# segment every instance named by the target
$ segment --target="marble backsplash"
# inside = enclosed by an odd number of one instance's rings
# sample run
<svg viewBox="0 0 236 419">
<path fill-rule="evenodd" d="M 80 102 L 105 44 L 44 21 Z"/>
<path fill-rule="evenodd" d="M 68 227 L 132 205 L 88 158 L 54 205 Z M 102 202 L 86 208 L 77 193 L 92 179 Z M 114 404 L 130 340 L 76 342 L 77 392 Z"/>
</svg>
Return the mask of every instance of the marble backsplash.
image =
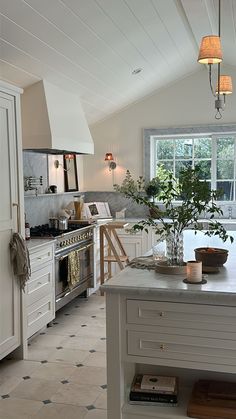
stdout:
<svg viewBox="0 0 236 419">
<path fill-rule="evenodd" d="M 38 196 L 29 196 L 25 197 L 25 211 L 27 220 L 30 224 L 32 226 L 48 223 L 48 219 L 53 216 L 57 216 L 60 210 L 66 207 L 73 200 L 73 196 L 77 193 L 75 191 L 74 193 L 54 194 Z M 121 194 L 114 192 L 83 192 L 85 202 L 108 202 L 111 213 L 114 217 L 116 212 L 126 208 L 125 216 L 128 218 L 142 218 L 148 215 L 147 209 L 144 207 L 133 202 L 129 199 L 124 198 Z"/>
</svg>

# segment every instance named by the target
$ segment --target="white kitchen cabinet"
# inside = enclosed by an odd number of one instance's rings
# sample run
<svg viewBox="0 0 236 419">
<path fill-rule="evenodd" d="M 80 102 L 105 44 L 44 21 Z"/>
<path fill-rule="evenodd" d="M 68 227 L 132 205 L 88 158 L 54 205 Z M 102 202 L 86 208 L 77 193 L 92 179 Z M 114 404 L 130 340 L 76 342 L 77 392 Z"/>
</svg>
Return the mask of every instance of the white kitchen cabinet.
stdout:
<svg viewBox="0 0 236 419">
<path fill-rule="evenodd" d="M 54 261 L 54 243 L 49 242 L 39 246 L 32 247 L 29 249 L 31 269 L 31 275 L 26 287 L 26 307 L 27 329 L 27 339 L 44 327 L 55 318 L 55 284 Z"/>
<path fill-rule="evenodd" d="M 119 292 L 116 280 L 116 291 L 112 284 L 109 290 L 109 281 L 103 288 L 106 294 L 107 326 L 108 398 L 108 419 L 186 419 L 188 402 L 194 382 L 200 379 L 209 379 L 227 381 L 235 381 L 236 365 L 236 329 L 235 324 L 236 306 L 224 306 L 196 303 L 159 301 L 156 295 L 151 296 L 151 290 L 146 290 L 146 298 L 142 298 L 139 291 L 130 293 L 131 289 L 127 286 L 128 295 L 124 295 L 124 283 L 121 285 L 123 289 Z M 128 403 L 128 396 L 133 378 L 136 373 L 141 373 L 174 376 L 179 376 L 179 402 L 177 407 L 148 406 L 132 405 Z M 129 276 L 127 280 L 130 286 Z"/>
<path fill-rule="evenodd" d="M 0 360 L 22 344 L 21 335 L 21 316 L 20 307 L 21 291 L 19 286 L 18 279 L 14 276 L 10 258 L 9 244 L 13 233 L 16 232 L 23 234 L 24 219 L 23 186 L 22 161 L 21 127 L 20 120 L 20 97 L 21 90 L 14 87 L 6 83 L 0 81 L 0 186 L 1 194 L 0 217 Z"/>
</svg>

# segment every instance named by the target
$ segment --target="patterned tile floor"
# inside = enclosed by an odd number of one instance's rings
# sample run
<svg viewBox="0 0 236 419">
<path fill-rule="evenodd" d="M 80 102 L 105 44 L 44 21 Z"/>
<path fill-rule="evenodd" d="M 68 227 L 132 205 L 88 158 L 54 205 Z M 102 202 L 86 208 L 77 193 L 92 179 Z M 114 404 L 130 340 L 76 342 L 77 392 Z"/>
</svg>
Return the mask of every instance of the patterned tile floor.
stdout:
<svg viewBox="0 0 236 419">
<path fill-rule="evenodd" d="M 93 294 L 87 299 L 77 298 L 57 312 L 56 318 L 53 325 L 29 341 L 29 348 L 28 360 L 21 360 L 5 359 L 0 362 L 0 419 L 106 419 L 106 367 L 105 299 L 99 295 Z"/>
</svg>

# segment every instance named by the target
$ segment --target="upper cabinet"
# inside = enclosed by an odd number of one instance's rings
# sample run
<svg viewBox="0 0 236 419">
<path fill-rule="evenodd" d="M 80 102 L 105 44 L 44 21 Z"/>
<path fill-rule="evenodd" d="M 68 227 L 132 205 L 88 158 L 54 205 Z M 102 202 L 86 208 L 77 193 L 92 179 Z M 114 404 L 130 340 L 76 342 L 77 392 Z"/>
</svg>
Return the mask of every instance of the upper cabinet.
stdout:
<svg viewBox="0 0 236 419">
<path fill-rule="evenodd" d="M 40 81 L 25 89 L 22 99 L 22 122 L 23 144 L 24 149 L 32 150 L 56 154 L 70 153 L 89 154 L 94 154 L 94 145 L 82 107 L 78 96 L 45 81 Z"/>
<path fill-rule="evenodd" d="M 10 258 L 9 244 L 13 233 L 16 232 L 23 233 L 24 215 L 23 190 L 21 128 L 20 123 L 20 101 L 19 97 L 21 90 L 0 81 L 0 186 L 1 194 L 0 217 L 0 265 L 1 269 L 0 276 L 0 360 L 4 357 L 18 347 L 21 342 L 20 338 L 21 334 L 21 321 L 20 304 L 21 292 L 17 278 L 14 276 Z"/>
</svg>

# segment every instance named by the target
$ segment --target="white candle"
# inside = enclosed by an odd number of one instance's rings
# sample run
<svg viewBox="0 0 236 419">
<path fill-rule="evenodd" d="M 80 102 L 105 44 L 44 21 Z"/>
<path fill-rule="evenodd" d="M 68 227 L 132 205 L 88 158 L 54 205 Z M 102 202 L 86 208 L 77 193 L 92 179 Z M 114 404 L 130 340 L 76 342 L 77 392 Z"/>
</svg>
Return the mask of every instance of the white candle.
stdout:
<svg viewBox="0 0 236 419">
<path fill-rule="evenodd" d="M 202 262 L 200 261 L 188 261 L 187 264 L 187 280 L 194 283 L 201 282 L 202 280 Z"/>
</svg>

